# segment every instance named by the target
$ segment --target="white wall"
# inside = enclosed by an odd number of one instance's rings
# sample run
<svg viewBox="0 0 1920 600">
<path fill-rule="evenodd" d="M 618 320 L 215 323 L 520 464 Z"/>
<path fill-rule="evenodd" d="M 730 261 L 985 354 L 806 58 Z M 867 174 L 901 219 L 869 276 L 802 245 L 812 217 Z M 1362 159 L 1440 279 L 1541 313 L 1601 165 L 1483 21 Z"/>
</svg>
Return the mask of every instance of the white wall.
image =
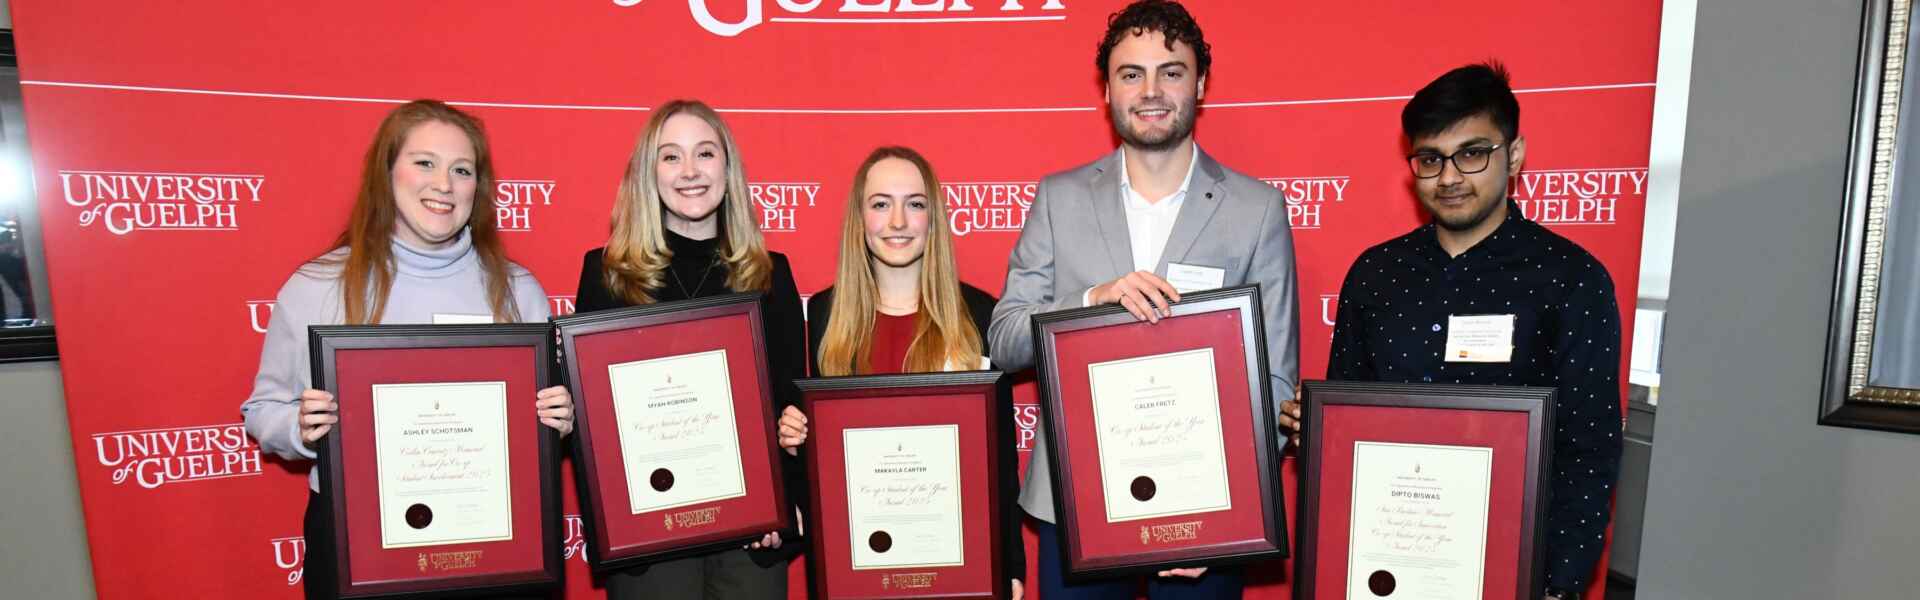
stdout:
<svg viewBox="0 0 1920 600">
<path fill-rule="evenodd" d="M 1638 583 L 1640 597 L 1655 599 L 1913 598 L 1919 593 L 1920 507 L 1920 436 L 1818 426 L 1817 407 L 1839 228 L 1862 1 L 1852 0 L 1699 0 L 1681 198 L 1677 215 L 1663 395 L 1655 437 Z"/>
<path fill-rule="evenodd" d="M 0 597 L 62 599 L 94 597 L 94 587 L 77 486 L 76 471 L 59 368 L 55 362 L 0 365 L 0 483 L 0 539 Z"/>
<path fill-rule="evenodd" d="M 1663 4 L 1652 128 L 1649 153 L 1649 172 L 1638 298 L 1668 300 L 1676 213 L 1678 205 L 1686 127 L 1698 0 L 1669 0 Z"/>
</svg>

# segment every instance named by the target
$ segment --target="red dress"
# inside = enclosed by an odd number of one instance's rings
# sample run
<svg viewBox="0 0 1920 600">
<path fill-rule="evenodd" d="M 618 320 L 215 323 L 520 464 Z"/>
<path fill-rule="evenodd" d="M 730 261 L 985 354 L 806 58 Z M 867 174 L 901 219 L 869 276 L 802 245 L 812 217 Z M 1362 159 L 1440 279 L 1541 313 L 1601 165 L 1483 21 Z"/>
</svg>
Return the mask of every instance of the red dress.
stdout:
<svg viewBox="0 0 1920 600">
<path fill-rule="evenodd" d="M 917 313 L 897 316 L 884 314 L 876 311 L 873 331 L 870 344 L 869 364 L 865 374 L 894 374 L 903 372 L 904 363 L 913 340 L 918 319 Z"/>
</svg>

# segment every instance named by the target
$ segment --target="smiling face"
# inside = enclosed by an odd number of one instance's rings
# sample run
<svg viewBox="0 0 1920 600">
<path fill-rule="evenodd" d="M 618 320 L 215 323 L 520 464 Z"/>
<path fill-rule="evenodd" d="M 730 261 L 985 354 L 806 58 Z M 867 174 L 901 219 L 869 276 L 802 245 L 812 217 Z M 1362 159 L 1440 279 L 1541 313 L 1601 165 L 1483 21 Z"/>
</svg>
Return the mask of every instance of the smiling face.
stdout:
<svg viewBox="0 0 1920 600">
<path fill-rule="evenodd" d="M 1191 138 L 1199 101 L 1204 95 L 1205 77 L 1196 74 L 1194 49 L 1177 40 L 1169 50 L 1164 34 L 1154 30 L 1124 37 L 1109 54 L 1106 95 L 1111 123 L 1116 133 L 1126 144 L 1144 150 L 1170 150 Z"/>
<path fill-rule="evenodd" d="M 434 248 L 445 246 L 457 239 L 471 217 L 477 184 L 477 174 L 474 145 L 463 130 L 453 124 L 430 120 L 415 126 L 408 132 L 390 172 L 392 191 L 398 212 L 394 234 L 401 241 L 417 247 Z"/>
<path fill-rule="evenodd" d="M 930 228 L 931 201 L 923 174 L 912 162 L 899 158 L 888 158 L 875 163 L 868 171 L 862 187 L 866 195 L 862 201 L 865 241 L 876 268 L 885 267 L 903 268 L 914 265 L 924 257 Z"/>
<path fill-rule="evenodd" d="M 662 126 L 657 137 L 656 147 L 658 158 L 654 166 L 657 188 L 666 212 L 667 226 L 685 235 L 689 232 L 702 232 L 706 234 L 689 236 L 704 239 L 717 234 L 717 220 L 715 216 L 726 193 L 726 154 L 717 131 L 701 118 L 686 113 L 670 116 Z"/>
<path fill-rule="evenodd" d="M 1509 176 L 1521 168 L 1525 153 L 1525 137 L 1507 141 L 1488 115 L 1477 115 L 1459 121 L 1438 134 L 1413 141 L 1415 155 L 1455 155 L 1456 159 L 1443 162 L 1439 176 L 1415 179 L 1416 193 L 1422 203 L 1433 215 L 1437 226 L 1454 232 L 1491 232 L 1505 216 L 1505 200 Z M 1486 151 L 1486 168 L 1476 173 L 1462 173 L 1455 162 L 1470 162 L 1468 155 Z"/>
</svg>

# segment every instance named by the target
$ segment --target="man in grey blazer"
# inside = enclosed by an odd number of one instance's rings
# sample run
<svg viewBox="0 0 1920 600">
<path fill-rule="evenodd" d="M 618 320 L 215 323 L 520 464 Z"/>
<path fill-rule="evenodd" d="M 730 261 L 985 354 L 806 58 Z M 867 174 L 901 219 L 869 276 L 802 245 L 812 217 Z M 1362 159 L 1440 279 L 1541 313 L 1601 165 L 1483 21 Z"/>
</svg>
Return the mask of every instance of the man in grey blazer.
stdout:
<svg viewBox="0 0 1920 600">
<path fill-rule="evenodd" d="M 1193 18 L 1177 3 L 1164 0 L 1138 0 L 1113 16 L 1096 60 L 1104 78 L 1111 123 L 1123 146 L 1090 164 L 1043 178 L 1009 263 L 1006 284 L 989 329 L 993 363 L 1000 368 L 1019 371 L 1035 364 L 1030 318 L 1036 313 L 1117 302 L 1140 319 L 1157 322 L 1180 292 L 1259 283 L 1274 402 L 1291 399 L 1298 372 L 1298 306 L 1293 249 L 1285 203 L 1277 189 L 1226 168 L 1196 147 L 1191 134 L 1211 61 L 1210 50 Z M 1048 599 L 1132 598 L 1137 582 L 1124 579 L 1066 585 L 1062 576 L 1045 437 L 1036 442 L 1020 500 L 1022 508 L 1039 522 L 1039 596 Z M 1245 583 L 1239 569 L 1172 569 L 1149 581 L 1150 598 L 1239 598 Z"/>
</svg>

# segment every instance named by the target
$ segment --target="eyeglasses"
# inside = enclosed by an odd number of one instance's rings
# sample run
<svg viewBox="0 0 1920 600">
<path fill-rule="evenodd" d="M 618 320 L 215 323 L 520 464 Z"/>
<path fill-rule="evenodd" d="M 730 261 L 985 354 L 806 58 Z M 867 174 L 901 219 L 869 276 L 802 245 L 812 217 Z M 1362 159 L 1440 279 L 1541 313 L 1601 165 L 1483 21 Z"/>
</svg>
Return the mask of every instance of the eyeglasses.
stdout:
<svg viewBox="0 0 1920 600">
<path fill-rule="evenodd" d="M 1409 164 L 1415 177 L 1422 179 L 1438 177 L 1442 172 L 1446 163 L 1451 161 L 1458 172 L 1462 174 L 1474 174 L 1486 170 L 1490 164 L 1492 155 L 1503 145 L 1492 145 L 1488 146 L 1473 146 L 1460 149 L 1452 154 L 1447 155 L 1431 152 L 1416 153 L 1408 157 Z"/>
</svg>

